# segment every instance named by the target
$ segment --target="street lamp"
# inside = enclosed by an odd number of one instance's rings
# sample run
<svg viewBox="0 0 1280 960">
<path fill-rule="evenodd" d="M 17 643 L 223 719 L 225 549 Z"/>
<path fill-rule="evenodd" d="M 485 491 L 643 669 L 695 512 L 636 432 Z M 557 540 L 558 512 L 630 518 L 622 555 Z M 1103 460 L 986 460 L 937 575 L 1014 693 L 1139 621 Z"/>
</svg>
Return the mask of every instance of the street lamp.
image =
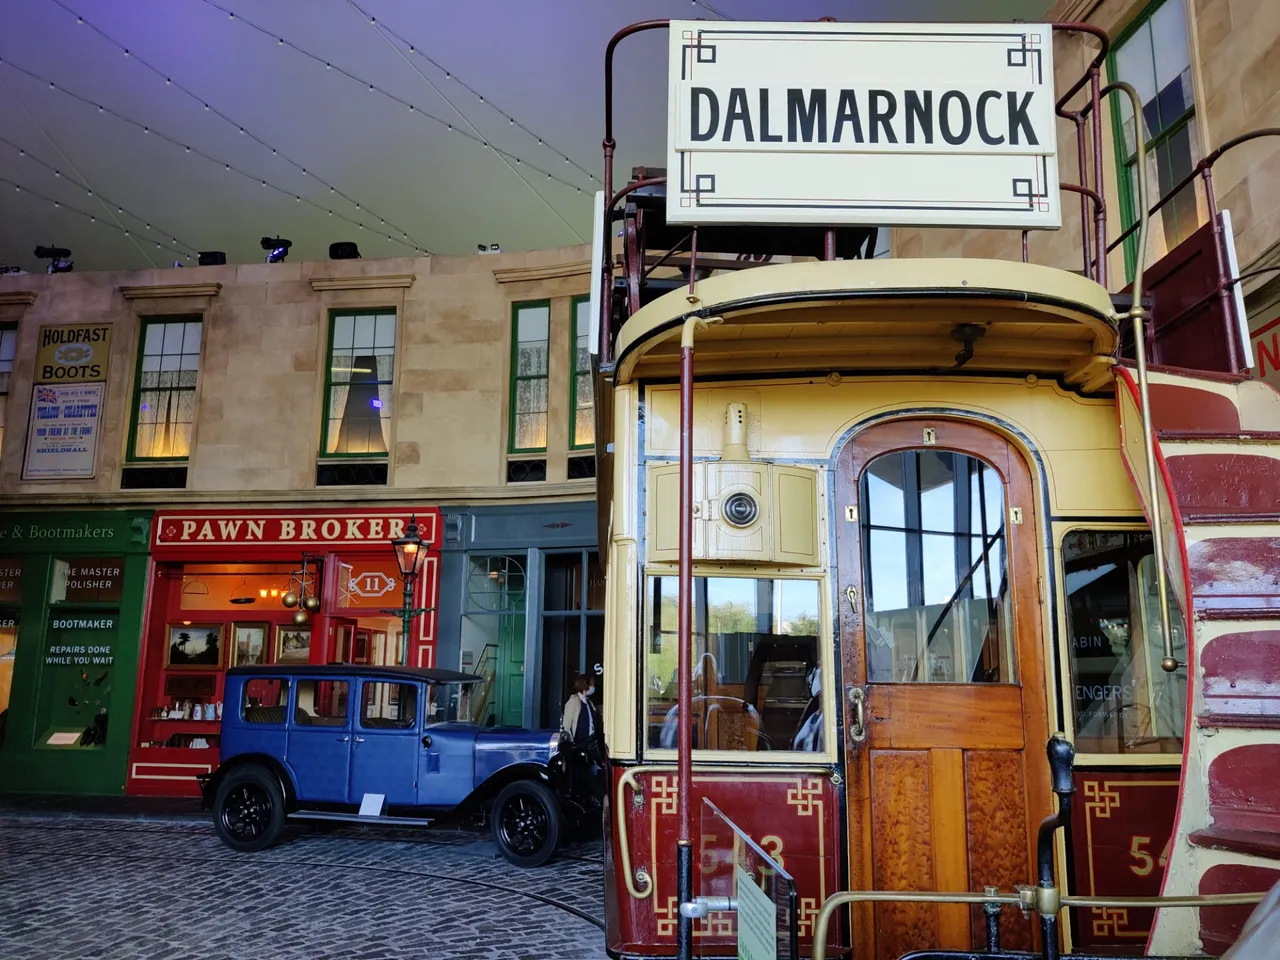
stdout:
<svg viewBox="0 0 1280 960">
<path fill-rule="evenodd" d="M 413 606 L 413 588 L 422 570 L 426 556 L 425 545 L 420 535 L 415 515 L 411 517 L 403 536 L 391 540 L 403 584 L 403 603 L 400 609 L 386 609 L 379 611 L 386 615 L 400 617 L 402 624 L 400 660 L 407 664 L 407 648 L 413 617 L 430 612 L 434 608 L 417 608 Z"/>
</svg>

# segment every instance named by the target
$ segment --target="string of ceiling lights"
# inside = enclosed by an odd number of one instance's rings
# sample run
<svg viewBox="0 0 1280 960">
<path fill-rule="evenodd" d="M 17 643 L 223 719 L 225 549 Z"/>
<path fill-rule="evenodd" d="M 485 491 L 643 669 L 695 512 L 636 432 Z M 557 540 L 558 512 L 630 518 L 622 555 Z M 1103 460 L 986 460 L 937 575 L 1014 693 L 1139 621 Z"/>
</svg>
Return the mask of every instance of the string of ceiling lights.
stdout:
<svg viewBox="0 0 1280 960">
<path fill-rule="evenodd" d="M 481 135 L 474 134 L 451 122 L 417 106 L 404 98 L 341 67 L 324 58 L 309 51 L 283 36 L 260 25 L 223 6 L 214 0 L 199 0 L 204 4 L 225 13 L 229 19 L 242 23 L 260 34 L 276 41 L 278 46 L 287 47 L 318 64 L 366 87 L 369 92 L 377 93 L 407 108 L 411 113 L 444 126 L 447 130 L 458 134 L 509 159 L 519 166 L 524 166 L 546 176 L 550 180 L 572 188 L 578 193 L 583 193 L 582 187 L 495 145 Z M 559 154 L 567 166 L 574 167 L 573 162 L 567 155 Z M 539 139 L 540 145 L 546 146 L 545 142 Z"/>
<path fill-rule="evenodd" d="M 488 99 L 477 90 L 455 75 L 440 62 L 420 49 L 413 43 L 392 28 L 379 21 L 358 4 L 351 0 L 351 4 L 374 25 L 406 47 L 410 54 L 421 58 L 441 72 L 446 80 L 452 81 L 507 121 L 509 126 L 513 126 L 536 140 L 539 146 L 543 146 L 560 156 L 595 183 L 602 183 L 601 179 L 588 169 L 570 158 L 566 152 L 558 150 L 552 145 L 545 142 L 543 138 L 512 115 Z"/>
<path fill-rule="evenodd" d="M 371 216 L 379 216 L 379 223 L 390 227 L 399 237 L 383 234 L 386 238 L 402 245 L 409 246 L 419 253 L 430 253 L 429 249 L 420 241 L 413 238 L 401 227 L 386 222 L 385 218 L 364 207 L 352 197 L 284 153 L 259 136 L 238 123 L 229 116 L 206 101 L 181 83 L 173 80 L 143 57 L 136 54 L 94 23 L 88 20 L 60 0 L 51 1 L 69 15 L 75 16 L 78 24 L 87 26 L 109 43 L 162 79 L 166 85 L 174 87 L 199 104 L 208 111 L 239 130 L 240 134 L 248 137 L 299 171 L 305 176 L 310 176 L 323 186 L 328 187 L 330 194 L 340 197 L 350 203 L 359 211 L 366 212 Z M 362 229 L 370 229 L 355 220 L 317 204 L 311 204 L 320 209 L 324 209 L 331 215 L 339 216 Z M 280 192 L 293 196 L 298 200 L 298 195 L 281 188 L 275 188 Z M 260 177 L 252 177 L 266 184 Z M 411 241 L 404 245 L 403 240 Z M 97 106 L 101 112 L 104 107 Z M 63 92 L 70 93 L 64 87 Z"/>
<path fill-rule="evenodd" d="M 97 216 L 31 189 L 0 175 L 0 183 L 12 187 L 15 192 L 23 193 L 51 204 L 55 208 L 78 214 L 93 222 L 117 231 L 130 238 L 135 236 L 133 231 L 105 220 L 98 220 Z M 187 251 L 192 248 L 183 249 L 162 239 L 154 242 L 157 249 L 169 249 L 190 259 L 191 254 Z M 151 241 L 151 237 L 143 235 L 144 239 Z M 123 212 L 123 208 L 117 208 L 118 212 Z M 175 239 L 173 243 L 181 243 Z M 147 229 L 151 228 L 149 223 Z"/>
<path fill-rule="evenodd" d="M 368 19 L 371 27 L 393 52 L 397 54 L 431 90 L 437 94 L 445 103 L 473 133 L 480 135 L 480 131 L 462 110 L 397 44 L 387 31 L 365 13 L 354 0 L 347 0 L 348 4 L 360 15 Z M 514 174 L 536 199 L 582 244 L 589 239 L 557 209 L 534 185 L 526 173 L 501 154 L 496 155 L 510 173 Z"/>
<path fill-rule="evenodd" d="M 153 226 L 149 221 L 120 204 L 114 202 L 104 195 L 77 181 L 69 176 L 64 176 L 60 169 L 29 153 L 24 149 L 0 134 L 0 142 L 16 151 L 19 156 L 53 173 L 56 178 L 64 179 L 75 186 L 86 191 L 87 196 L 95 198 L 109 206 L 115 207 L 117 214 L 125 215 L 144 225 L 144 230 L 151 231 Z M 189 259 L 198 249 L 169 234 L 169 239 L 176 245 L 173 249 L 184 248 L 179 251 Z M 170 232 L 157 230 L 155 235 L 163 237 Z M 27 188 L 18 188 L 34 196 L 40 196 Z"/>
<path fill-rule="evenodd" d="M 384 232 L 333 209 L 280 186 L 191 146 L 154 128 L 128 117 L 8 60 L 0 59 L 0 64 L 44 84 L 50 88 L 89 106 L 94 107 L 97 111 L 142 131 L 146 135 L 150 135 L 181 148 L 186 152 L 221 166 L 224 170 L 261 184 L 262 188 L 267 188 L 351 224 L 361 230 L 365 230 L 422 254 L 427 254 L 431 251 L 415 242 L 403 230 L 400 237 Z M 336 194 L 336 189 L 307 169 L 300 168 L 303 175 L 313 178 L 319 183 L 330 187 L 330 191 Z M 379 217 L 379 224 L 386 226 L 385 220 Z M 373 214 L 356 204 L 357 209 Z"/>
</svg>

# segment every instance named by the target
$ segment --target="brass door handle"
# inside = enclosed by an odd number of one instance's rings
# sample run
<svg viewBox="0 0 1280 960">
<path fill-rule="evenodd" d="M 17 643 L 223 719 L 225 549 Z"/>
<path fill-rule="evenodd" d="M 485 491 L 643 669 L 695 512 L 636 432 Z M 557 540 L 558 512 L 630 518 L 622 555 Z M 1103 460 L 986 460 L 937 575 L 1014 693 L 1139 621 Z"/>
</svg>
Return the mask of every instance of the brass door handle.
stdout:
<svg viewBox="0 0 1280 960">
<path fill-rule="evenodd" d="M 850 732 L 851 739 L 855 742 L 860 743 L 866 739 L 866 716 L 865 707 L 866 691 L 861 687 L 850 685 L 847 689 L 847 694 L 852 708 L 853 716 Z"/>
</svg>

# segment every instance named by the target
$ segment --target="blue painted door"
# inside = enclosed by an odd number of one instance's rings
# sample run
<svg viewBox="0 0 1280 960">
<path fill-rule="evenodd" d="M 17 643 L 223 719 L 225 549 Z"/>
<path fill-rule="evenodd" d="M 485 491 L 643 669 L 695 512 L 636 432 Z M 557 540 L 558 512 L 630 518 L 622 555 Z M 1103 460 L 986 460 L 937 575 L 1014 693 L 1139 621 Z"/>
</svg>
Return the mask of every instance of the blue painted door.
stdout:
<svg viewBox="0 0 1280 960">
<path fill-rule="evenodd" d="M 417 804 L 418 755 L 422 751 L 420 725 L 422 685 L 414 683 L 362 680 L 352 739 L 349 803 L 360 804 L 366 794 L 382 794 L 387 805 L 409 806 Z"/>
<path fill-rule="evenodd" d="M 477 727 L 467 723 L 441 723 L 424 725 L 420 749 L 418 797 L 422 806 L 451 807 L 461 802 L 472 790 L 474 777 L 474 746 Z"/>
<path fill-rule="evenodd" d="M 297 787 L 299 800 L 309 803 L 347 803 L 351 747 L 351 682 L 336 680 L 301 680 L 296 683 L 292 699 L 285 761 Z"/>
</svg>

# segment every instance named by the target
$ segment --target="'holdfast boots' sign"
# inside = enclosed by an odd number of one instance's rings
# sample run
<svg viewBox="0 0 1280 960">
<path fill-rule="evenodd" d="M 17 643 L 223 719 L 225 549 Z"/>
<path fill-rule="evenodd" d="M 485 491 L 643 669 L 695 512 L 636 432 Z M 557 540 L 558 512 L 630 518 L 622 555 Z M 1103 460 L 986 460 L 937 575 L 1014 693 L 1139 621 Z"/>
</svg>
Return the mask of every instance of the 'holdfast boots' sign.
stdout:
<svg viewBox="0 0 1280 960">
<path fill-rule="evenodd" d="M 1048 25 L 769 23 L 714 24 L 685 21 L 671 23 L 667 220 L 682 223 L 742 223 L 897 224 L 1056 228 L 1060 225 L 1051 34 Z"/>
</svg>

